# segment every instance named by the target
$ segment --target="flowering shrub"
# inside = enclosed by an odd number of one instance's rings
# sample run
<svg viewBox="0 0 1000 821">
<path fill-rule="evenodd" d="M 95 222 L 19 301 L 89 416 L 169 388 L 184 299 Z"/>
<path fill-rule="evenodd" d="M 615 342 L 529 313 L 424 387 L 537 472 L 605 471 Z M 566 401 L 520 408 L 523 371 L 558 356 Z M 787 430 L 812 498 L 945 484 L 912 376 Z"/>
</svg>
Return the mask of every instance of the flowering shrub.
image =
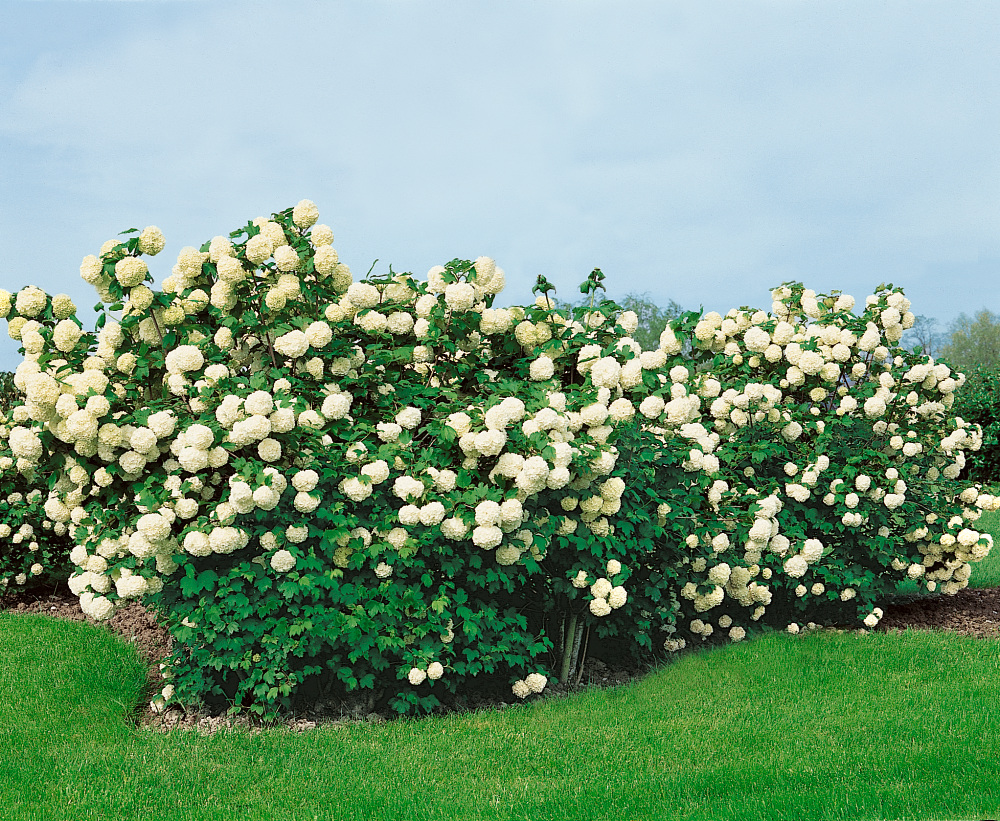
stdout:
<svg viewBox="0 0 1000 821">
<path fill-rule="evenodd" d="M 857 315 L 851 297 L 817 295 L 794 283 L 775 290 L 771 310 L 681 315 L 662 333 L 657 349 L 644 351 L 632 340 L 638 317 L 599 297 L 603 276 L 596 270 L 582 287 L 588 306 L 556 311 L 541 277 L 531 306 L 493 307 L 505 274 L 487 257 L 432 268 L 424 282 L 405 274 L 354 282 L 310 201 L 182 253 L 161 291 L 152 290 L 145 260 L 163 249 L 161 232 L 150 227 L 85 259 L 80 272 L 102 298 L 96 333 L 84 332 L 69 306 L 30 286 L 13 295 L 0 291 L 0 313 L 26 356 L 14 379 L 25 400 L 13 410 L 8 444 L 20 473 L 56 476 L 43 508 L 73 536 L 71 585 L 86 613 L 104 619 L 119 601 L 143 596 L 162 611 L 176 640 L 165 697 L 219 701 L 264 713 L 306 699 L 364 690 L 401 712 L 430 709 L 477 678 L 503 679 L 519 699 L 542 691 L 551 675 L 566 681 L 579 667 L 593 633 L 645 654 L 724 634 L 735 642 L 762 628 L 791 630 L 821 622 L 877 624 L 879 602 L 907 576 L 955 593 L 992 543 L 970 525 L 999 501 L 957 481 L 966 449 L 979 447 L 980 431 L 948 413 L 962 376 L 896 345 L 913 316 L 901 291 L 880 287 Z"/>
<path fill-rule="evenodd" d="M 46 512 L 45 504 L 49 491 L 46 476 L 28 469 L 22 472 L 17 469 L 8 438 L 12 428 L 11 413 L 21 398 L 14 384 L 14 374 L 3 371 L 0 375 L 0 595 L 65 578 L 70 572 L 69 552 L 72 545 L 65 522 L 53 521 Z"/>
<path fill-rule="evenodd" d="M 1000 481 L 1000 369 L 979 365 L 969 369 L 967 381 L 957 396 L 953 412 L 968 422 L 982 427 L 983 444 L 980 450 L 969 456 L 963 475 L 976 482 L 993 483 Z"/>
<path fill-rule="evenodd" d="M 65 579 L 72 568 L 69 559 L 71 544 L 66 524 L 50 517 L 45 505 L 49 491 L 45 481 L 46 477 L 29 471 L 23 474 L 17 470 L 7 437 L 11 428 L 10 420 L 7 414 L 0 412 L 0 595 L 42 583 Z"/>
</svg>

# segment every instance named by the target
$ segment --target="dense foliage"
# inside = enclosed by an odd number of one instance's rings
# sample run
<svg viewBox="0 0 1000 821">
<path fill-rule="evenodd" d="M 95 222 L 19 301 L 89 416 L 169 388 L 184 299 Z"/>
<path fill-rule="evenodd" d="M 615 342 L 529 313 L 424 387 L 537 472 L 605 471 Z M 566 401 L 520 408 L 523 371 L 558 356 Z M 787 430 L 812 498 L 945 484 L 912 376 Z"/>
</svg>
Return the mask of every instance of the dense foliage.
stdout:
<svg viewBox="0 0 1000 821">
<path fill-rule="evenodd" d="M 21 398 L 14 384 L 14 374 L 10 372 L 6 372 L 0 371 L 0 413 L 5 413 L 11 410 L 15 404 L 17 404 Z"/>
<path fill-rule="evenodd" d="M 171 276 L 154 292 L 144 258 L 163 249 L 163 236 L 152 227 L 85 259 L 80 273 L 101 295 L 96 332 L 84 331 L 67 301 L 28 286 L 14 296 L 0 291 L 0 311 L 26 356 L 14 379 L 24 398 L 3 430 L 14 469 L 27 480 L 47 477 L 43 513 L 74 538 L 72 585 L 86 613 L 104 619 L 118 601 L 143 596 L 161 611 L 177 641 L 163 698 L 224 702 L 261 712 L 361 690 L 401 712 L 431 709 L 481 680 L 501 681 L 522 699 L 574 674 L 594 635 L 644 655 L 721 635 L 736 641 L 761 628 L 797 631 L 814 623 L 878 623 L 880 601 L 905 577 L 953 594 L 992 544 L 971 525 L 998 500 L 958 481 L 966 450 L 980 446 L 980 431 L 949 412 L 963 376 L 897 344 L 914 317 L 902 292 L 881 285 L 856 315 L 852 296 L 818 294 L 790 282 L 773 291 L 770 312 L 746 309 L 673 318 L 650 351 L 633 340 L 640 318 L 601 296 L 604 276 L 596 269 L 582 286 L 584 306 L 556 310 L 548 283 L 540 277 L 533 305 L 494 309 L 505 275 L 489 258 L 434 267 L 423 281 L 402 273 L 355 283 L 311 203 L 307 202 L 181 253 Z"/>
<path fill-rule="evenodd" d="M 954 413 L 970 423 L 978 425 L 982 428 L 983 442 L 981 448 L 970 455 L 963 475 L 972 481 L 983 483 L 1000 483 L 1000 367 L 975 366 L 967 370 L 967 379 L 961 390 L 956 393 L 956 401 L 953 409 Z"/>
<path fill-rule="evenodd" d="M 69 551 L 72 545 L 65 524 L 54 523 L 44 512 L 44 503 L 48 489 L 43 478 L 29 473 L 23 475 L 17 471 L 6 436 L 0 435 L 0 596 L 12 581 L 15 587 L 28 588 L 66 578 L 70 573 Z M 0 371 L 0 431 L 9 430 L 9 415 L 15 405 L 23 399 L 14 384 L 14 373 Z"/>
</svg>

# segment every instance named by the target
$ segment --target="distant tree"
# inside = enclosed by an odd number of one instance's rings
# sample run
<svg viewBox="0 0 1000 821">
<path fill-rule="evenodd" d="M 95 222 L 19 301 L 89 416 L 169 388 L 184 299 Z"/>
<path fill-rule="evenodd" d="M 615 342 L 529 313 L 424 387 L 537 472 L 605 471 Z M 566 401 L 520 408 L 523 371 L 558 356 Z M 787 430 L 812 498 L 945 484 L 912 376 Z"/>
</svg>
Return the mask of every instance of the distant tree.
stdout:
<svg viewBox="0 0 1000 821">
<path fill-rule="evenodd" d="M 659 344 L 659 339 L 668 322 L 684 313 L 685 309 L 672 299 L 664 306 L 658 305 L 648 293 L 639 294 L 631 293 L 616 302 L 624 309 L 634 311 L 639 318 L 639 325 L 632 337 L 640 344 L 643 350 L 655 350 Z"/>
<path fill-rule="evenodd" d="M 941 350 L 941 357 L 948 360 L 952 365 L 961 368 L 970 368 L 977 365 L 993 368 L 1000 364 L 1000 316 L 982 308 L 972 319 L 963 313 L 952 323 L 950 337 Z"/>
<path fill-rule="evenodd" d="M 639 319 L 639 323 L 633 337 L 643 350 L 653 350 L 658 347 L 660 336 L 670 320 L 684 313 L 685 309 L 672 299 L 664 306 L 658 305 L 648 292 L 639 294 L 631 293 L 614 301 L 625 310 L 630 310 L 636 313 Z M 590 299 L 585 298 L 577 303 L 573 303 L 557 299 L 553 300 L 556 307 L 562 309 L 576 307 L 588 304 Z"/>
<path fill-rule="evenodd" d="M 938 321 L 936 318 L 918 315 L 912 327 L 905 332 L 903 339 L 903 346 L 909 349 L 919 347 L 924 354 L 936 358 L 940 355 L 942 347 L 948 340 L 948 335 L 939 329 Z"/>
</svg>

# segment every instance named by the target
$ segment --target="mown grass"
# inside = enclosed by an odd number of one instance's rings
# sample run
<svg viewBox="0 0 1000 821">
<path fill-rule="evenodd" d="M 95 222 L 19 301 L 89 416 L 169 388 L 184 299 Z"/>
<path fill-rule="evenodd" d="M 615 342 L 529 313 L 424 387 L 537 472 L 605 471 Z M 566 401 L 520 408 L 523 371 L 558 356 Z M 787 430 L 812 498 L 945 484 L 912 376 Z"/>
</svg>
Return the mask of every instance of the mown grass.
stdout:
<svg viewBox="0 0 1000 821">
<path fill-rule="evenodd" d="M 133 648 L 88 625 L 60 623 L 38 616 L 1 615 L 0 622 L 0 805 L 3 819 L 575 819 L 812 819 L 996 817 L 1000 796 L 995 770 L 1000 740 L 1000 711 L 991 709 L 1000 687 L 1000 643 L 937 633 L 773 635 L 722 649 L 692 653 L 638 683 L 510 709 L 439 718 L 331 727 L 299 735 L 283 730 L 223 733 L 207 738 L 188 731 L 162 735 L 130 724 L 129 709 L 142 696 L 143 670 Z"/>
<path fill-rule="evenodd" d="M 1000 810 L 1000 788 L 994 773 L 1000 749 L 1000 712 L 992 708 L 1000 687 L 1000 643 L 935 633 L 774 635 L 721 649 L 691 653 L 637 684 L 507 709 L 440 718 L 335 726 L 295 736 L 286 730 L 232 731 L 206 737 L 185 730 L 163 735 L 137 726 L 131 718 L 144 698 L 144 670 L 134 648 L 91 626 L 40 617 L 0 614 L 0 817 L 7 819 L 461 819 L 811 819 L 996 817 Z M 972 586 L 1000 586 L 1000 547 L 973 570 Z M 979 523 L 1000 541 L 1000 514 L 987 514 Z"/>
</svg>

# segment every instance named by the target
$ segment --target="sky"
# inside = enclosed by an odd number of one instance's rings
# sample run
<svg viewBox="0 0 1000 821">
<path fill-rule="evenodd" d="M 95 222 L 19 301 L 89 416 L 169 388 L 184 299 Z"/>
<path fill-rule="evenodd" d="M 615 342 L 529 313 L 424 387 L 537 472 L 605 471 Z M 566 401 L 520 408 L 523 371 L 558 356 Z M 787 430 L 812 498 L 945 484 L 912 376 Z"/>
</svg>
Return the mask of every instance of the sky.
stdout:
<svg viewBox="0 0 1000 821">
<path fill-rule="evenodd" d="M 97 294 L 79 278 L 80 260 L 125 229 L 158 225 L 167 237 L 167 249 L 149 263 L 158 283 L 168 275 L 179 251 L 308 198 L 332 228 L 340 257 L 360 279 L 371 267 L 424 276 L 429 268 L 456 258 L 494 257 L 509 283 L 498 304 L 525 304 L 540 273 L 569 301 L 593 267 L 602 268 L 610 297 L 636 293 L 691 309 L 770 308 L 770 289 L 792 279 L 823 293 L 838 290 L 862 298 L 884 282 L 903 286 L 915 312 L 948 323 L 962 313 L 1000 308 L 1000 3 L 957 0 L 722 0 L 682 2 L 507 0 L 503 3 L 395 0 L 266 3 L 13 0 L 5 3 L 0 65 L 0 287 L 14 292 L 29 284 L 72 296 L 90 328 Z M 20 360 L 16 343 L 0 332 L 0 370 L 13 370 Z"/>
</svg>

